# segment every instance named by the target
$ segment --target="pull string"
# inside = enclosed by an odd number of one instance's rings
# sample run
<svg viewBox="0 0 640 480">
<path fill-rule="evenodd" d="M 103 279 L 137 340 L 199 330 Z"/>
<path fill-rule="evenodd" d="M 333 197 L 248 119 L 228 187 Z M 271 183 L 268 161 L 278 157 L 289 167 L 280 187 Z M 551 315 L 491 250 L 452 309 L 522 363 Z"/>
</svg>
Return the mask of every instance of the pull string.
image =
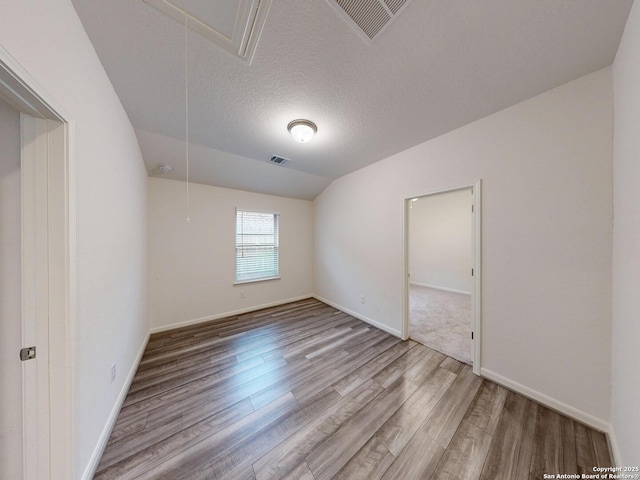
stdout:
<svg viewBox="0 0 640 480">
<path fill-rule="evenodd" d="M 186 223 L 191 224 L 190 213 L 190 201 L 189 178 L 189 102 L 188 79 L 188 18 L 186 14 L 184 23 L 185 27 L 184 58 L 184 66 L 185 72 L 184 76 L 185 80 L 185 140 L 186 138 L 185 147 L 186 173 L 186 208 L 187 212 Z"/>
</svg>

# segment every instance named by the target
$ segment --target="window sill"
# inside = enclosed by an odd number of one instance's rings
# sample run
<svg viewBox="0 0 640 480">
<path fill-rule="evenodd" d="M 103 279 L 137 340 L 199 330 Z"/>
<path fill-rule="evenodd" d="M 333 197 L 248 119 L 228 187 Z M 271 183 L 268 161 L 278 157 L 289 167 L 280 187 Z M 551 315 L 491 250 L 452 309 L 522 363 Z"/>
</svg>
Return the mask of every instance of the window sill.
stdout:
<svg viewBox="0 0 640 480">
<path fill-rule="evenodd" d="M 276 280 L 280 280 L 281 278 L 280 276 L 276 276 L 274 277 L 270 277 L 241 281 L 237 281 L 233 283 L 234 286 L 250 284 L 251 283 L 256 283 L 272 281 Z"/>
</svg>

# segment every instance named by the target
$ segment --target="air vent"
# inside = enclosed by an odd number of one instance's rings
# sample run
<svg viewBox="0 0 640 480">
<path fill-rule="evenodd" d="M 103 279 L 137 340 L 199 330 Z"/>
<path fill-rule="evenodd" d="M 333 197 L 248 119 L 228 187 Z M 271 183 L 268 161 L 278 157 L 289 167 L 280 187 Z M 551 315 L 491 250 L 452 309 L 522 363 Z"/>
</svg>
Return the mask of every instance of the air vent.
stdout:
<svg viewBox="0 0 640 480">
<path fill-rule="evenodd" d="M 274 155 L 268 161 L 271 163 L 282 166 L 286 165 L 290 160 L 280 156 Z"/>
<path fill-rule="evenodd" d="M 370 43 L 376 38 L 389 26 L 397 15 L 409 4 L 411 0 L 326 0 L 354 29 L 367 43 Z"/>
</svg>

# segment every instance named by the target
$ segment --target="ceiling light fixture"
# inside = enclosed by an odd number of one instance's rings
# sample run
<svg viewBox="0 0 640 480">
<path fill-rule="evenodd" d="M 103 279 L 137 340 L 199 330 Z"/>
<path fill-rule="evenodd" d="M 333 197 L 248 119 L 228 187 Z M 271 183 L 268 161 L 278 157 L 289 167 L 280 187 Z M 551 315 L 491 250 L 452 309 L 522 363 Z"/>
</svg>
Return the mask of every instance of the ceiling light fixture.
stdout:
<svg viewBox="0 0 640 480">
<path fill-rule="evenodd" d="M 305 143 L 311 140 L 317 131 L 317 126 L 311 121 L 302 119 L 298 119 L 293 121 L 288 124 L 287 128 L 290 133 L 295 140 L 301 143 Z"/>
</svg>

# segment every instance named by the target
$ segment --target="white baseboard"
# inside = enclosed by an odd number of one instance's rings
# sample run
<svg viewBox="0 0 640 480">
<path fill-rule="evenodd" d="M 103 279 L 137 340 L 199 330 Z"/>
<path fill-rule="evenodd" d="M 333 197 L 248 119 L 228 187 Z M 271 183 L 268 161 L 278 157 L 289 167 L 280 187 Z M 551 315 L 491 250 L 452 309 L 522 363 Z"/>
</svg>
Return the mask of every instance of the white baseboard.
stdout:
<svg viewBox="0 0 640 480">
<path fill-rule="evenodd" d="M 88 464 L 84 472 L 81 477 L 82 480 L 91 480 L 94 476 L 111 434 L 113 428 L 119 414 L 144 353 L 150 337 L 148 332 L 133 362 L 129 372 L 110 414 L 96 446 L 93 451 Z"/>
<path fill-rule="evenodd" d="M 547 407 L 557 412 L 572 418 L 594 429 L 607 434 L 611 433 L 611 425 L 610 423 L 562 402 L 547 395 L 511 380 L 485 368 L 481 368 L 480 372 L 482 376 L 492 381 L 518 393 Z"/>
<path fill-rule="evenodd" d="M 610 424 L 607 432 L 607 437 L 609 444 L 610 450 L 613 458 L 612 459 L 613 466 L 623 466 L 623 465 L 619 448 L 616 438 L 614 430 L 612 425 Z"/>
<path fill-rule="evenodd" d="M 233 311 L 230 311 L 199 318 L 178 322 L 172 324 L 150 328 L 150 334 L 152 334 L 197 324 L 209 321 L 216 320 L 259 310 L 307 299 L 315 297 L 311 294 L 301 296 L 254 306 L 249 307 Z"/>
<path fill-rule="evenodd" d="M 317 295 L 312 296 L 320 301 L 329 305 L 335 308 L 356 318 L 372 325 L 379 329 L 397 337 L 402 338 L 401 332 L 388 326 L 369 318 L 351 310 L 347 308 L 337 304 Z"/>
<path fill-rule="evenodd" d="M 439 290 L 444 291 L 462 294 L 469 295 L 471 295 L 471 293 L 472 292 L 455 289 L 450 288 L 436 285 L 417 282 L 411 281 L 410 284 L 413 285 L 425 287 Z"/>
</svg>

